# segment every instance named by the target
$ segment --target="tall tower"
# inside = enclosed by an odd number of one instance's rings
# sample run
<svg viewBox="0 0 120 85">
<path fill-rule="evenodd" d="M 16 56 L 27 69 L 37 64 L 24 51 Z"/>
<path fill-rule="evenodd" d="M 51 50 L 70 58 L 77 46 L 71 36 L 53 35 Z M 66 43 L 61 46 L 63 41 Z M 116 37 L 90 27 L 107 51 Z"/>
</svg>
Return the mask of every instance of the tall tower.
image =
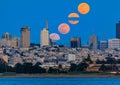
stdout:
<svg viewBox="0 0 120 85">
<path fill-rule="evenodd" d="M 81 39 L 76 37 L 77 38 L 71 38 L 70 41 L 70 47 L 72 48 L 76 48 L 81 47 Z"/>
<path fill-rule="evenodd" d="M 43 46 L 47 46 L 50 45 L 49 33 L 48 24 L 48 20 L 46 20 L 46 28 L 45 28 L 42 30 L 41 31 L 40 35 L 41 47 Z"/>
<path fill-rule="evenodd" d="M 120 39 L 120 20 L 119 23 L 116 24 L 116 38 Z"/>
<path fill-rule="evenodd" d="M 90 38 L 89 45 L 90 49 L 96 50 L 98 47 L 98 40 L 97 36 L 93 34 Z"/>
<path fill-rule="evenodd" d="M 30 27 L 26 26 L 25 26 L 21 28 L 21 45 L 24 49 L 25 48 L 30 46 Z"/>
</svg>

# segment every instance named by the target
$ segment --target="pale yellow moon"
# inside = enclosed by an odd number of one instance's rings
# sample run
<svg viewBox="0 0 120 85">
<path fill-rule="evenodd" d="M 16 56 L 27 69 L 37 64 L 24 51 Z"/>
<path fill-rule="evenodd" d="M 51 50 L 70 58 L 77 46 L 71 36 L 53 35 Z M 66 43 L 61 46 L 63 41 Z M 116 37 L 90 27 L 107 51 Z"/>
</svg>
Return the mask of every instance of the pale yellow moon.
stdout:
<svg viewBox="0 0 120 85">
<path fill-rule="evenodd" d="M 87 14 L 90 10 L 90 6 L 86 3 L 81 3 L 80 5 L 79 3 L 78 10 L 81 14 Z"/>
</svg>

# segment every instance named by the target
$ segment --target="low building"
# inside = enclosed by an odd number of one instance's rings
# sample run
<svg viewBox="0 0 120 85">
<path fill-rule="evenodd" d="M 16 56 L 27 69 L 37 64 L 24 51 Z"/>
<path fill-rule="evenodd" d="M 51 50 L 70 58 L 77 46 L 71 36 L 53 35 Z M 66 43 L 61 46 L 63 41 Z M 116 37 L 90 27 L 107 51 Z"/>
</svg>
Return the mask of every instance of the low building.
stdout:
<svg viewBox="0 0 120 85">
<path fill-rule="evenodd" d="M 108 48 L 108 42 L 106 41 L 100 41 L 99 45 L 99 49 L 102 50 L 104 50 Z"/>
<path fill-rule="evenodd" d="M 67 60 L 70 61 L 75 61 L 76 57 L 75 59 L 75 54 L 68 54 L 68 56 Z"/>
</svg>

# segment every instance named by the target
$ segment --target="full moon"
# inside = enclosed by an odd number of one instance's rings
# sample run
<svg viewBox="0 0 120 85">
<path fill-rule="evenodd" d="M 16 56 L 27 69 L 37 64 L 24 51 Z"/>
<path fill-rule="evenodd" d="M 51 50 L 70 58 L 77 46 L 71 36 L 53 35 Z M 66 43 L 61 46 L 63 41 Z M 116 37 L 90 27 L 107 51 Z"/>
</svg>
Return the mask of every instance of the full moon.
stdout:
<svg viewBox="0 0 120 85">
<path fill-rule="evenodd" d="M 54 41 L 60 40 L 60 36 L 56 33 L 51 33 L 50 35 L 50 39 Z"/>
<path fill-rule="evenodd" d="M 90 10 L 90 6 L 86 3 L 81 3 L 80 5 L 79 3 L 78 10 L 81 14 L 87 14 Z"/>
<path fill-rule="evenodd" d="M 70 29 L 69 25 L 65 23 L 63 23 L 59 25 L 58 29 L 61 34 L 65 34 L 69 33 Z"/>
</svg>

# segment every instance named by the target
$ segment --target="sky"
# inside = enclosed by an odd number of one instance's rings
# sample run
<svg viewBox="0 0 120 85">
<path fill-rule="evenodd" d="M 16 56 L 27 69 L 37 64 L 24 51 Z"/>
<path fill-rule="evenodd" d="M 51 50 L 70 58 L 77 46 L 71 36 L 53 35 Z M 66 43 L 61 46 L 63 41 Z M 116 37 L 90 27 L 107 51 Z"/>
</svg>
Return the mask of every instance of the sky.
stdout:
<svg viewBox="0 0 120 85">
<path fill-rule="evenodd" d="M 70 38 L 73 37 L 80 37 L 82 40 L 82 44 L 86 44 L 89 40 L 89 38 L 93 33 L 98 36 L 99 40 L 101 40 L 115 38 L 116 28 L 116 22 L 117 24 L 120 20 L 120 0 L 0 0 L 0 37 L 3 33 L 8 32 L 14 36 L 20 37 L 20 30 L 22 26 L 30 26 L 31 34 L 31 43 L 39 43 L 40 41 L 40 32 L 45 26 L 47 18 L 48 20 L 50 33 L 57 33 L 59 34 L 61 38 L 57 43 L 62 44 L 69 45 Z M 88 3 L 90 6 L 90 11 L 88 14 L 84 15 L 80 14 L 77 9 L 79 4 L 83 2 Z M 68 22 L 68 15 L 73 12 L 78 13 L 80 17 L 79 20 L 81 22 L 77 23 L 79 24 L 73 25 Z M 59 33 L 58 28 L 58 27 L 61 23 L 65 23 L 69 24 L 70 28 L 71 29 L 69 33 L 65 35 Z"/>
</svg>

